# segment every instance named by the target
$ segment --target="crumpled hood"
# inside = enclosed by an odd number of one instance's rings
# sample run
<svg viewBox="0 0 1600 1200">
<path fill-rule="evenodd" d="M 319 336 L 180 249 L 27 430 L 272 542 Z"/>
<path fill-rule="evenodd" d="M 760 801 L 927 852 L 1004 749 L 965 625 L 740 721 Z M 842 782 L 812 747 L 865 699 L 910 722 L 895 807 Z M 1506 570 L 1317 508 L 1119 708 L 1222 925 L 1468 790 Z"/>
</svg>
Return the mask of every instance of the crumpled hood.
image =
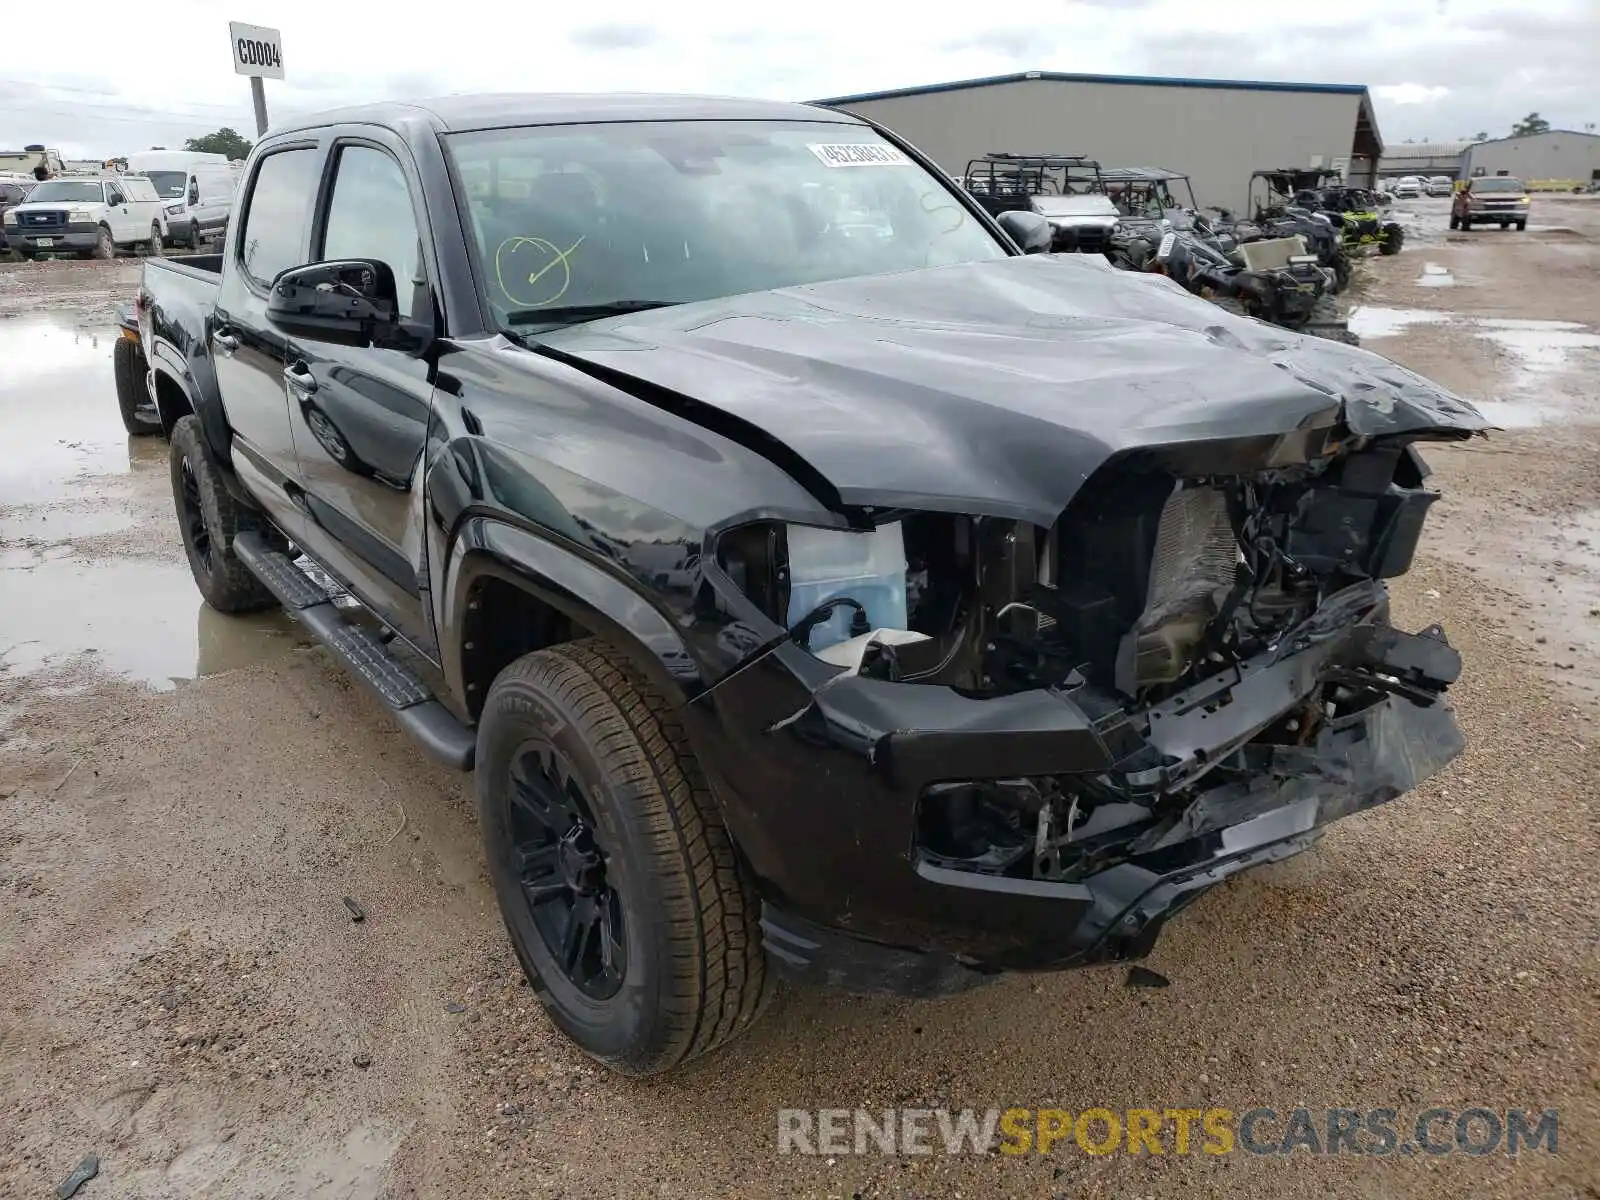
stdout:
<svg viewBox="0 0 1600 1200">
<path fill-rule="evenodd" d="M 1053 523 L 1085 480 L 1113 454 L 1131 449 L 1292 431 L 1342 418 L 1354 434 L 1470 433 L 1488 425 L 1470 404 L 1409 370 L 1370 352 L 1229 315 L 1161 276 L 1115 270 L 1097 255 L 1035 255 L 759 292 L 611 318 L 541 335 L 537 342 L 580 364 L 586 362 L 724 411 L 785 444 L 834 486 L 844 504 L 919 507 Z"/>
</svg>

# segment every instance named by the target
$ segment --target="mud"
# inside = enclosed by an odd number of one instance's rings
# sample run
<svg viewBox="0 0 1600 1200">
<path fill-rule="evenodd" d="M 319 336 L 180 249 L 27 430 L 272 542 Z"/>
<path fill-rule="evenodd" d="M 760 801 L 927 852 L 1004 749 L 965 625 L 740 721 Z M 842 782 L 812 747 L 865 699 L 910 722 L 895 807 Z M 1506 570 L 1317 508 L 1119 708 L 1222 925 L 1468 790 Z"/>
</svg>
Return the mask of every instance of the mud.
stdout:
<svg viewBox="0 0 1600 1200">
<path fill-rule="evenodd" d="M 429 765 L 360 689 L 278 622 L 216 618 L 187 590 L 160 443 L 124 438 L 111 395 L 107 305 L 133 275 L 126 263 L 1 269 L 0 334 L 0 887 L 0 1195 L 47 1195 L 88 1151 L 101 1157 L 85 1197 L 666 1197 L 1593 1196 L 1600 1138 L 1600 907 L 1593 693 L 1600 612 L 1600 484 L 1595 480 L 1600 362 L 1586 338 L 1600 330 L 1600 203 L 1538 199 L 1530 232 L 1445 234 L 1445 201 L 1408 203 L 1408 249 L 1361 265 L 1358 325 L 1370 346 L 1479 400 L 1540 418 L 1428 456 L 1442 491 L 1418 565 L 1393 590 L 1401 624 L 1444 623 L 1467 663 L 1455 697 L 1470 749 L 1440 778 L 1401 801 L 1337 825 L 1311 853 L 1217 888 L 1174 922 L 1147 962 L 1171 987 L 1130 990 L 1117 969 L 1011 980 L 947 1001 L 917 1004 L 788 991 L 748 1036 L 674 1079 L 641 1084 L 610 1077 L 554 1034 L 508 952 L 479 854 L 469 781 Z M 778 1107 L 1012 1106 L 1067 1108 L 1329 1106 L 1558 1108 L 1560 1153 L 1399 1159 L 1087 1155 L 1061 1146 L 1050 1157 L 778 1157 Z M 1560 242 L 1534 236 L 1539 223 L 1573 232 Z M 1425 285 L 1432 263 L 1458 286 Z M 352 923 L 345 895 L 368 913 Z"/>
</svg>

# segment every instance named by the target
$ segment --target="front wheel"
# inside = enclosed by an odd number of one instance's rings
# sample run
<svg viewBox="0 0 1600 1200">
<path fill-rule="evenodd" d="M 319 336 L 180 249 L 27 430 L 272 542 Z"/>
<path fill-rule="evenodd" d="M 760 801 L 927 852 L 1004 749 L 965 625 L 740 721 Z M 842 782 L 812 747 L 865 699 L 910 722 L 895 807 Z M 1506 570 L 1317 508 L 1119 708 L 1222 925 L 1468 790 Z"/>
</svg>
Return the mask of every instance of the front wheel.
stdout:
<svg viewBox="0 0 1600 1200">
<path fill-rule="evenodd" d="M 1378 252 L 1383 256 L 1391 256 L 1400 252 L 1404 241 L 1404 229 L 1397 225 L 1392 224 L 1384 228 Z"/>
<path fill-rule="evenodd" d="M 595 639 L 530 653 L 503 670 L 488 693 L 478 728 L 476 786 L 482 834 L 502 917 L 522 966 L 554 1023 L 583 1051 L 625 1074 L 661 1073 L 703 1054 L 748 1026 L 762 1010 L 768 984 L 756 900 L 682 726 L 670 705 L 618 652 Z"/>
<path fill-rule="evenodd" d="M 240 531 L 272 532 L 274 542 L 280 541 L 263 517 L 242 505 L 228 490 L 205 437 L 199 418 L 191 414 L 178 419 L 173 429 L 170 446 L 170 475 L 180 530 L 193 577 L 204 599 L 210 606 L 224 613 L 241 613 L 266 608 L 275 603 L 273 596 L 235 555 L 231 543 Z"/>
<path fill-rule="evenodd" d="M 1449 220 L 1449 229 L 1454 230 L 1460 229 L 1461 221 L 1458 215 L 1452 213 L 1452 214 Z"/>
<path fill-rule="evenodd" d="M 153 223 L 147 243 L 147 257 L 159 257 L 163 254 L 164 241 L 159 223 Z"/>
<path fill-rule="evenodd" d="M 1525 231 L 1527 226 L 1527 220 L 1521 220 L 1516 223 L 1516 229 L 1519 231 Z"/>
<path fill-rule="evenodd" d="M 92 254 L 94 258 L 102 260 L 112 260 L 115 256 L 115 244 L 109 227 L 102 225 L 98 229 L 96 242 Z"/>
</svg>

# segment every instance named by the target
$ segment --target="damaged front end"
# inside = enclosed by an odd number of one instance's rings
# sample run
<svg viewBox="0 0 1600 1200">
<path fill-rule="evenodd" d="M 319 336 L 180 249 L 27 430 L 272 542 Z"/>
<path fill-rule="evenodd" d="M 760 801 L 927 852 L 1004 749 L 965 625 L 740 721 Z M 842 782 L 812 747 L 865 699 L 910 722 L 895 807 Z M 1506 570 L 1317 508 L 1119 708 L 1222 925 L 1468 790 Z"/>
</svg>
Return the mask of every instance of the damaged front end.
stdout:
<svg viewBox="0 0 1600 1200">
<path fill-rule="evenodd" d="M 797 973 L 858 990 L 945 991 L 997 970 L 1073 966 L 1146 954 L 1166 919 L 1227 874 L 1303 850 L 1329 821 L 1395 799 L 1460 754 L 1463 738 L 1443 697 L 1461 663 L 1437 625 L 1413 634 L 1392 627 L 1385 581 L 1408 570 L 1434 493 L 1414 441 L 1466 435 L 1445 429 L 1372 437 L 1333 424 L 1285 435 L 1214 440 L 1114 454 L 1080 489 L 1055 524 L 905 509 L 854 512 L 854 528 L 819 531 L 762 520 L 721 531 L 707 548 L 711 580 L 789 631 L 789 636 L 711 691 L 704 702 L 724 710 L 722 758 L 739 782 L 727 799 L 730 826 L 772 896 L 765 923 L 770 951 Z"/>
</svg>

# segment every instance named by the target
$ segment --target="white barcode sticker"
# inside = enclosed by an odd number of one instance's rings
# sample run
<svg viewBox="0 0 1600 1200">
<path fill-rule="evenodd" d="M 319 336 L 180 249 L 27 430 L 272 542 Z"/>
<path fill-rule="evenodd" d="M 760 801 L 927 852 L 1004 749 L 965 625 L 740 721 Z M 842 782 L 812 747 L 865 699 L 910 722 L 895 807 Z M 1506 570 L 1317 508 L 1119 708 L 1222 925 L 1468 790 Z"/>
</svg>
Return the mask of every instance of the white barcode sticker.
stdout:
<svg viewBox="0 0 1600 1200">
<path fill-rule="evenodd" d="M 910 165 L 911 159 L 895 147 L 879 143 L 859 144 L 809 144 L 808 149 L 826 166 L 831 168 Z"/>
</svg>

